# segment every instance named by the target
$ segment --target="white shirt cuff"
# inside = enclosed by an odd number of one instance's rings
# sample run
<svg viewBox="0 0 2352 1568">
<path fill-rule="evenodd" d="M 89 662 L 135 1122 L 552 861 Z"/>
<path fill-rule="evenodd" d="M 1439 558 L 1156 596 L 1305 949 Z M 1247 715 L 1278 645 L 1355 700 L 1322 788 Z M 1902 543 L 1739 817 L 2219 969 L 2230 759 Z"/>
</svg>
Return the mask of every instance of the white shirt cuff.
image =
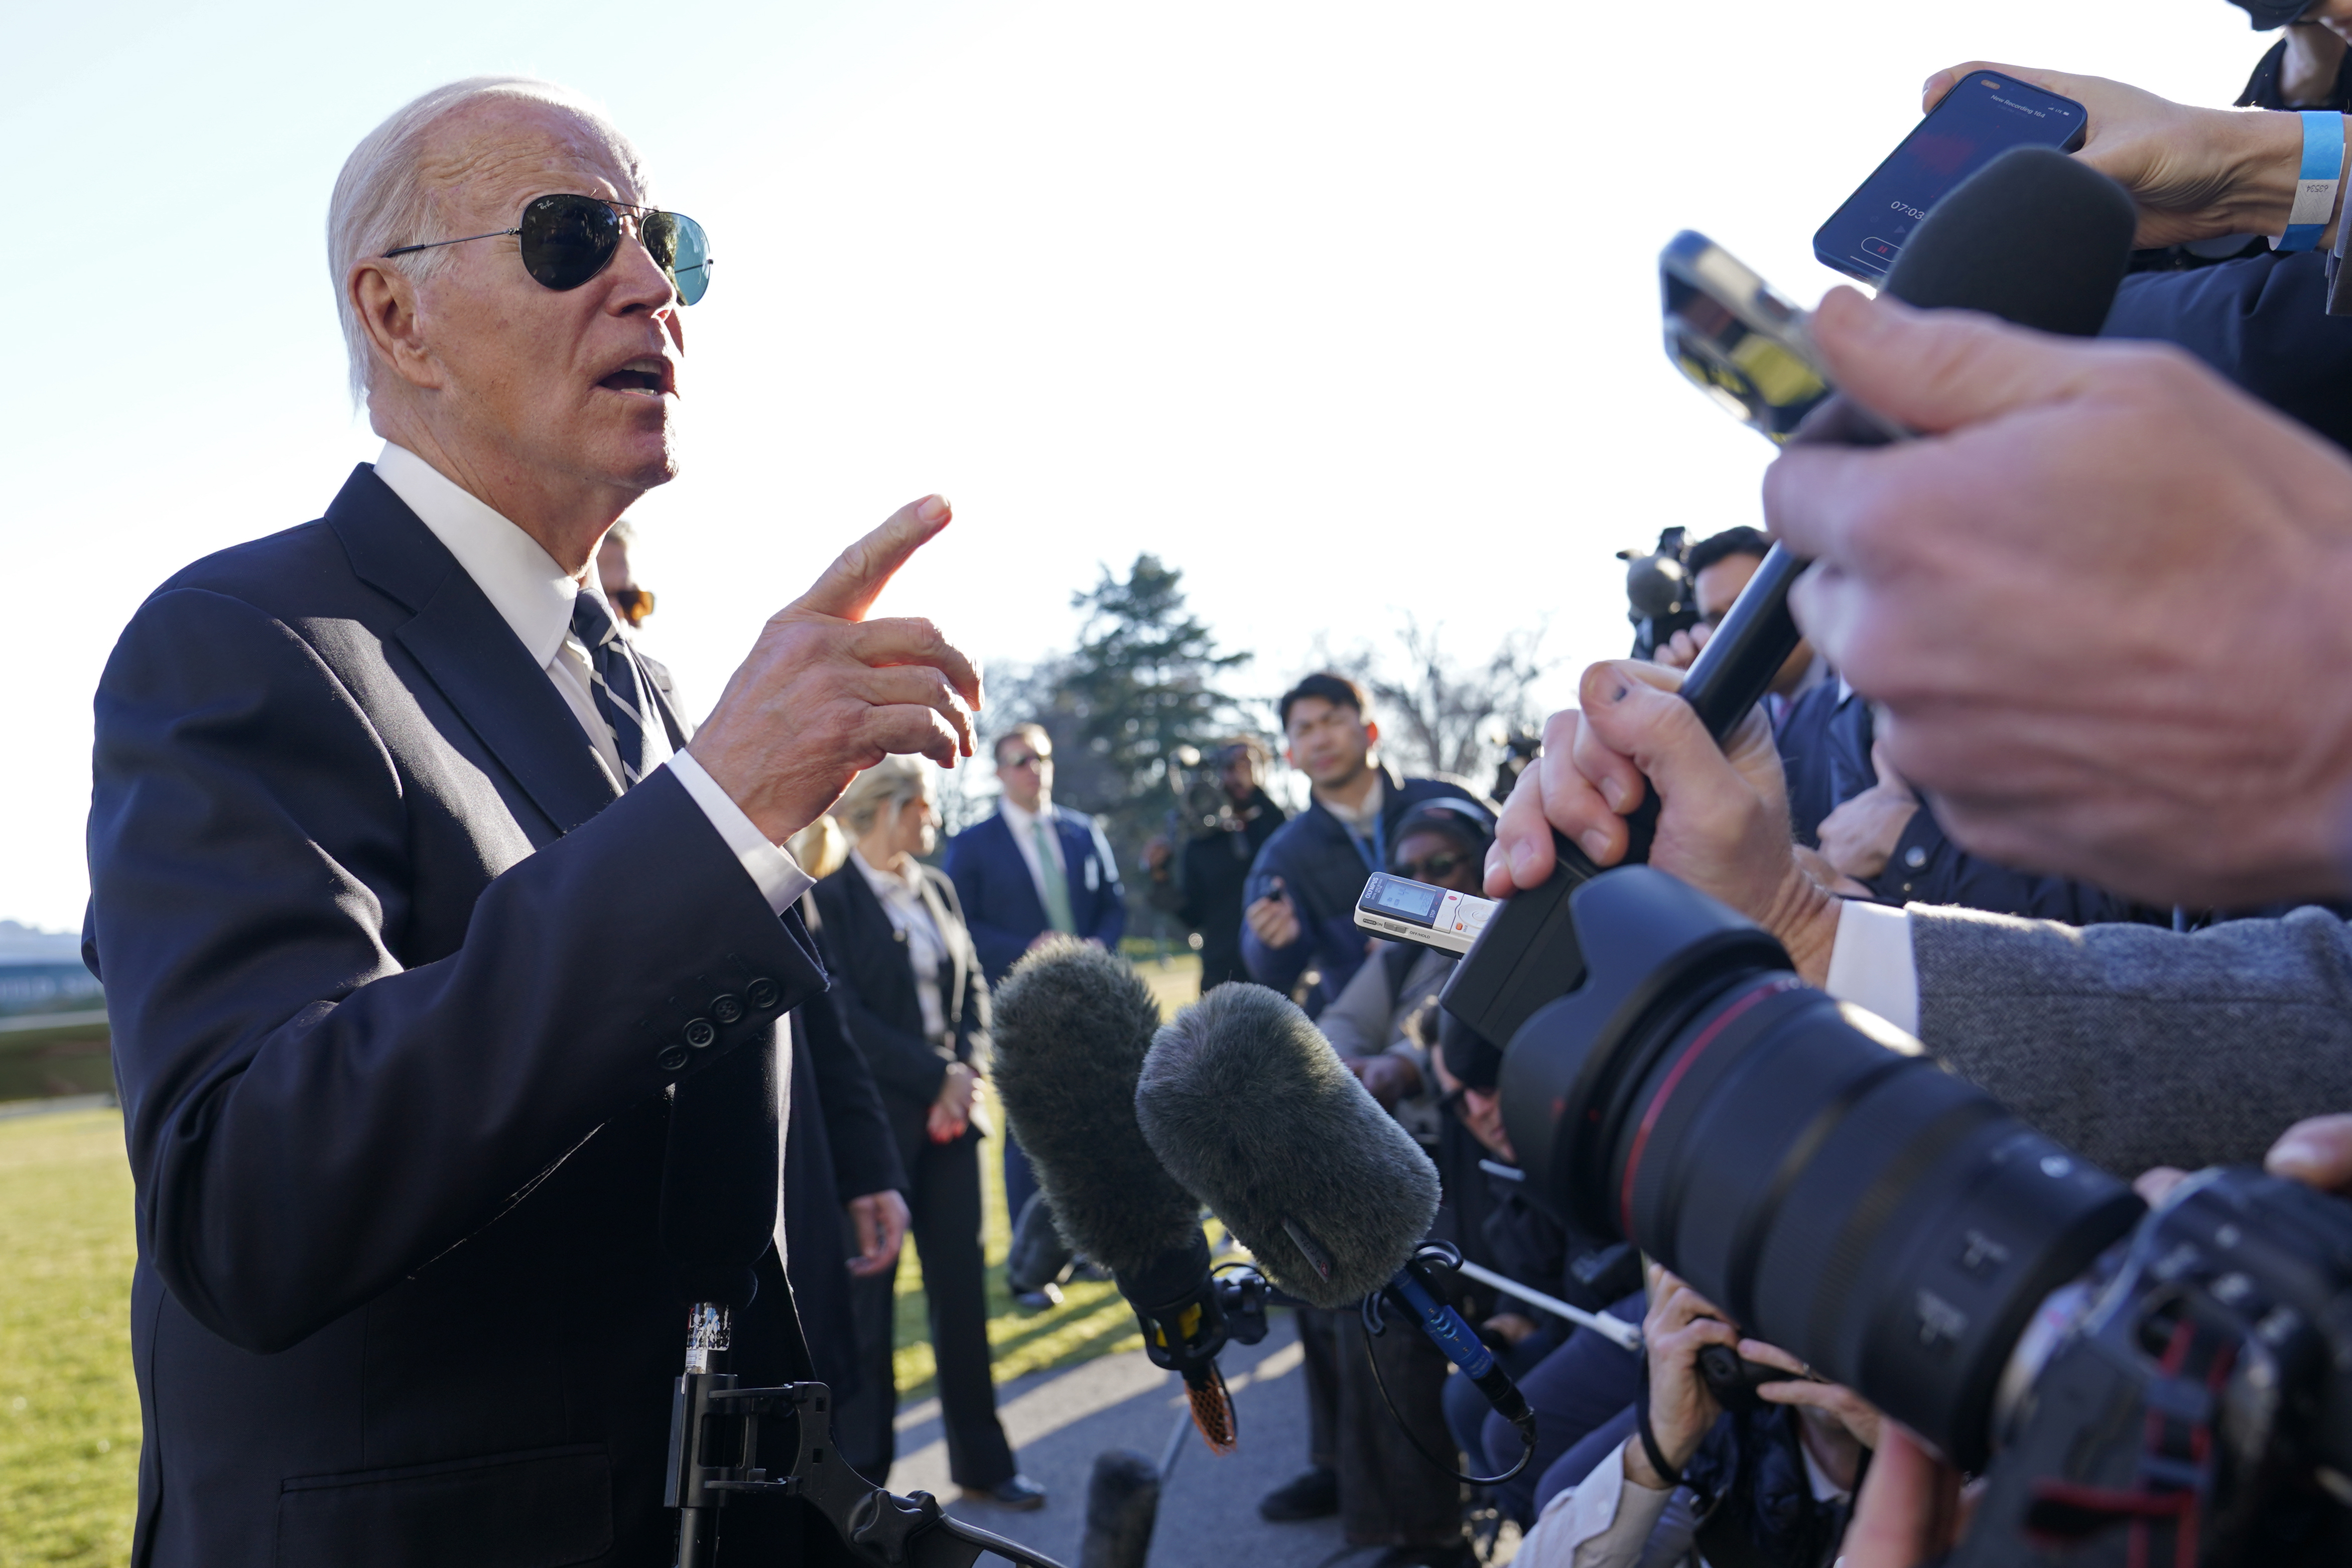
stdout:
<svg viewBox="0 0 2352 1568">
<path fill-rule="evenodd" d="M 689 752 L 678 752 L 666 763 L 733 852 L 773 911 L 781 917 L 814 882 L 787 851 L 769 840 Z"/>
<path fill-rule="evenodd" d="M 1906 910 L 1861 900 L 1848 900 L 1843 906 L 1824 989 L 1832 995 L 1866 1009 L 1916 1037 L 1919 1029 L 1919 999 L 1909 917 Z"/>
</svg>

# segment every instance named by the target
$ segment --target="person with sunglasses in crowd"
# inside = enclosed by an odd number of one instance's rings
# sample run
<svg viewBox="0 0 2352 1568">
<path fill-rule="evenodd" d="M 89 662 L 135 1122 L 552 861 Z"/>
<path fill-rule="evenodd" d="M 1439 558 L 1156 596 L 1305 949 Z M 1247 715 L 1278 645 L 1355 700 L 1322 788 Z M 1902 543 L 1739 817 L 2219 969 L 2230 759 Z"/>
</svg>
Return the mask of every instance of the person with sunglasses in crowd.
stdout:
<svg viewBox="0 0 2352 1568">
<path fill-rule="evenodd" d="M 673 1563 L 677 1524 L 663 1504 L 671 1400 L 692 1300 L 731 1310 L 731 1372 L 758 1385 L 809 1378 L 813 1366 L 766 1213 L 781 1183 L 777 1036 L 827 984 L 796 904 L 811 881 L 782 847 L 885 754 L 970 757 L 978 673 L 929 622 L 866 617 L 889 576 L 950 520 L 940 496 L 907 504 L 756 631 L 746 660 L 698 729 L 651 681 L 591 572 L 611 524 L 675 471 L 673 416 L 685 354 L 681 316 L 710 286 L 710 247 L 698 224 L 658 206 L 636 150 L 596 107 L 563 87 L 512 76 L 451 82 L 397 110 L 350 154 L 328 206 L 329 264 L 357 396 L 384 445 L 313 521 L 195 562 L 152 594 L 121 636 L 97 690 L 85 956 L 107 984 L 137 1216 L 131 1347 L 144 1414 L 132 1559 L 147 1565 Z M 726 1510 L 727 1555 L 808 1563 L 852 1560 L 820 1516 L 788 1500 Z M 698 1109 L 731 1119 L 729 1193 L 697 1186 L 698 1140 L 681 1133 L 679 1189 L 668 1190 L 673 1122 Z M 701 1249 L 664 1211 L 728 1221 L 727 1258 Z"/>
</svg>

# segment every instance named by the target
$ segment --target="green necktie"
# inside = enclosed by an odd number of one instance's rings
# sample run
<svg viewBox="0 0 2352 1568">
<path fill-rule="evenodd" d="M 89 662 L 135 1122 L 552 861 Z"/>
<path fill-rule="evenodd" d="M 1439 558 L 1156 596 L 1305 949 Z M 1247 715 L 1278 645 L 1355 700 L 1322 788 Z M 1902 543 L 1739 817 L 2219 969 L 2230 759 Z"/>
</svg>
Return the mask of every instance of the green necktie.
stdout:
<svg viewBox="0 0 2352 1568">
<path fill-rule="evenodd" d="M 1051 929 L 1062 933 L 1075 933 L 1076 928 L 1070 900 L 1066 875 L 1056 867 L 1051 830 L 1042 817 L 1033 818 L 1040 879 L 1044 889 L 1045 908 Z"/>
</svg>

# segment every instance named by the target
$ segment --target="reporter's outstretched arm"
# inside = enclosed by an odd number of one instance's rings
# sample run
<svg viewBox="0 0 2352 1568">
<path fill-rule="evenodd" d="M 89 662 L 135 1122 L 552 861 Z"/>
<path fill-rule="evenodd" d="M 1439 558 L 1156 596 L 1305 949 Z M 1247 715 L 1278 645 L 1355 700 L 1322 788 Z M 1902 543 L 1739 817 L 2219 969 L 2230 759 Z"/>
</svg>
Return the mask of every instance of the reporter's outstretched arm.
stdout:
<svg viewBox="0 0 2352 1568">
<path fill-rule="evenodd" d="M 1919 997 L 1919 1037 L 1936 1057 L 2043 1131 L 2109 1170 L 2127 1173 L 2162 1163 L 2190 1170 L 2213 1163 L 2254 1163 L 2289 1125 L 2329 1105 L 2352 1104 L 2352 930 L 2325 909 L 2304 909 L 2284 919 L 2232 921 L 2189 934 L 2134 923 L 2076 928 L 1916 905 L 1908 912 Z"/>
</svg>

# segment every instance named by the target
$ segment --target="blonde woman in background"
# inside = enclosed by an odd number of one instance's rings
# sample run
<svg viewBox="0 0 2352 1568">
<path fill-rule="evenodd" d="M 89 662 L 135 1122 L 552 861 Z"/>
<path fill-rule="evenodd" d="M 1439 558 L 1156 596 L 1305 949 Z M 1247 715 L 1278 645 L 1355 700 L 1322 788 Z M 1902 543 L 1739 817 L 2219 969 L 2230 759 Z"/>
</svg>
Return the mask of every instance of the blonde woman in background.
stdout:
<svg viewBox="0 0 2352 1568">
<path fill-rule="evenodd" d="M 938 843 L 934 770 L 919 759 L 895 756 L 858 775 L 832 812 L 851 845 L 845 863 L 814 889 L 827 963 L 849 1031 L 873 1069 L 906 1168 L 912 1229 L 920 1260 L 951 1477 L 970 1498 L 1024 1510 L 1043 1506 L 1045 1490 L 1021 1474 L 998 1418 L 986 1331 L 979 1140 L 972 1099 L 987 1050 L 988 992 L 952 885 L 945 874 L 919 862 Z M 895 1385 L 891 1364 L 894 1282 L 879 1275 L 853 1284 L 863 1387 L 837 1410 L 836 1438 L 846 1460 L 874 1481 L 885 1481 L 894 1450 Z"/>
</svg>

